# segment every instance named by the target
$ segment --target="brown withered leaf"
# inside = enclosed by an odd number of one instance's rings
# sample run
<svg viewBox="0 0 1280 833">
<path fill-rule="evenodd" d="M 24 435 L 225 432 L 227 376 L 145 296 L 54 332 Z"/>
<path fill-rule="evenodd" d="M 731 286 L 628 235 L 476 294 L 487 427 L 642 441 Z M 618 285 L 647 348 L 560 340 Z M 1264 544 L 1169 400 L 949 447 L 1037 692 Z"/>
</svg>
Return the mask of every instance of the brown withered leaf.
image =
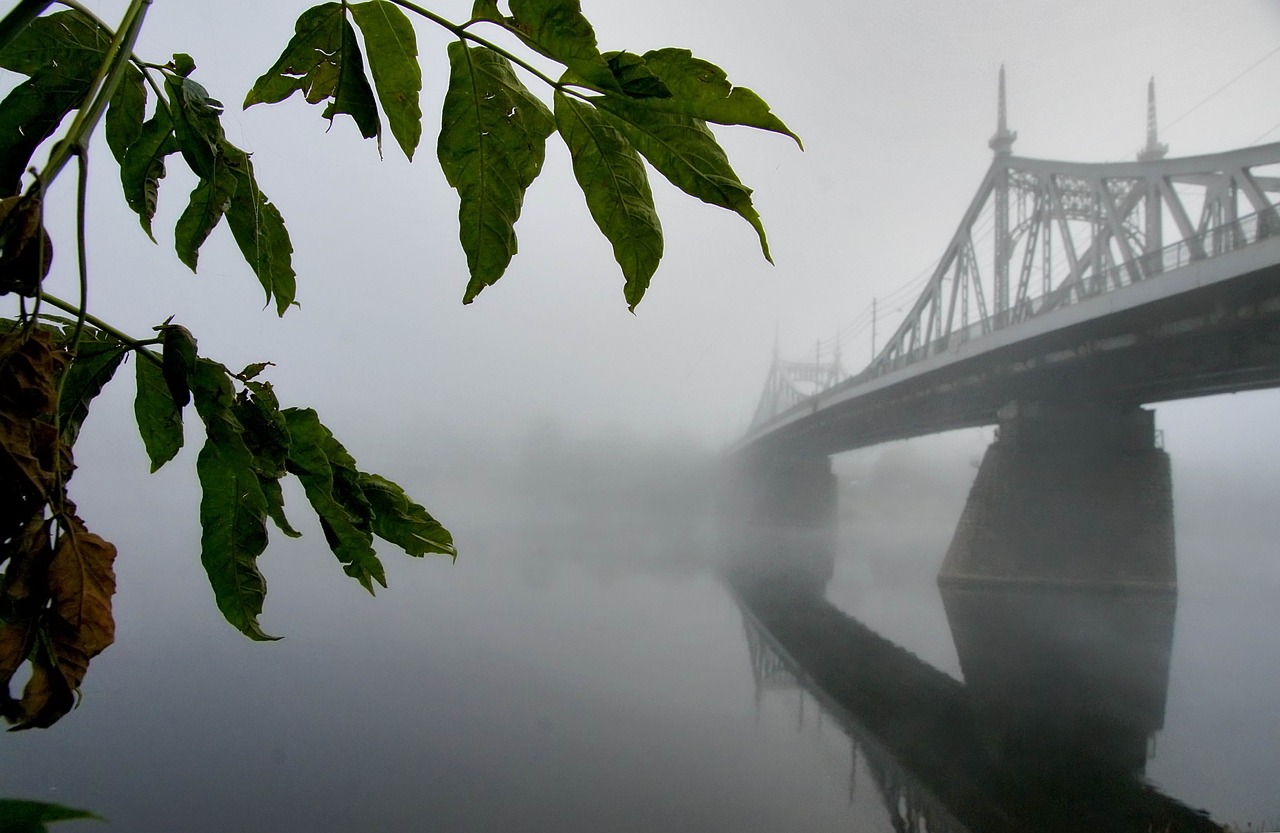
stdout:
<svg viewBox="0 0 1280 833">
<path fill-rule="evenodd" d="M 21 700 L 12 710 L 13 717 L 5 717 L 15 724 L 10 731 L 34 728 L 47 728 L 71 710 L 75 703 L 75 694 L 59 667 L 55 666 L 46 651 L 38 651 L 32 662 L 32 672 L 24 689 Z"/>
<path fill-rule="evenodd" d="M 114 562 L 117 552 L 115 546 L 87 530 L 79 517 L 73 517 L 56 544 L 49 570 L 50 616 L 46 621 L 58 664 L 73 689 L 78 689 L 90 661 L 113 642 L 115 625 L 112 613 L 111 599 L 115 592 Z"/>
<path fill-rule="evenodd" d="M 39 617 L 47 602 L 47 570 L 52 557 L 50 530 L 52 521 L 36 517 L 0 549 L 8 568 L 0 579 L 0 666 L 0 715 L 11 721 L 22 719 L 22 711 L 12 698 L 9 686 L 13 676 L 30 654 L 36 636 Z"/>
<path fill-rule="evenodd" d="M 5 357 L 0 364 L 0 541 L 7 540 L 18 532 L 53 495 L 60 471 L 64 481 L 72 471 L 71 450 L 59 442 L 53 419 L 57 398 L 57 380 L 67 363 L 66 353 L 56 347 L 50 333 L 38 331 L 29 334 L 15 333 L 0 335 L 0 355 Z"/>
<path fill-rule="evenodd" d="M 10 196 L 0 200 L 0 296 L 13 291 L 25 297 L 33 297 L 50 268 L 53 252 L 51 239 L 42 224 L 41 202 L 37 196 Z"/>
<path fill-rule="evenodd" d="M 47 727 L 65 715 L 74 704 L 74 695 L 85 677 L 90 661 L 113 642 L 115 625 L 110 601 L 115 591 L 114 563 L 116 548 L 96 534 L 89 532 L 78 517 L 71 516 L 56 543 L 48 570 L 49 605 L 42 618 L 43 644 L 32 660 L 32 676 L 24 690 L 20 705 L 21 721 L 15 728 Z"/>
</svg>

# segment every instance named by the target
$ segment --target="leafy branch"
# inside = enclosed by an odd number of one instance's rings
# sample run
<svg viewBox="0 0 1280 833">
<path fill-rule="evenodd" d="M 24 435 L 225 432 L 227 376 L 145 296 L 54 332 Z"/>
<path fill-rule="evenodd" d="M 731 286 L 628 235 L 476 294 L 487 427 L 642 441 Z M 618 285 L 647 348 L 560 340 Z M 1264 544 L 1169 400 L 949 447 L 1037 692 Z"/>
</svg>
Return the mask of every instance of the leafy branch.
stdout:
<svg viewBox="0 0 1280 833">
<path fill-rule="evenodd" d="M 268 543 L 268 521 L 287 537 L 299 534 L 285 515 L 282 480 L 296 477 L 343 572 L 371 592 L 387 580 L 373 540 L 382 538 L 412 556 L 456 554 L 450 533 L 391 480 L 363 471 L 311 408 L 282 407 L 260 361 L 237 372 L 198 352 L 197 339 L 169 318 L 141 339 L 90 314 L 84 240 L 86 171 L 93 134 L 101 123 L 126 203 L 153 242 L 160 187 L 176 157 L 197 179 L 172 230 L 177 257 L 195 272 L 203 244 L 225 219 L 239 250 L 279 316 L 296 304 L 293 245 L 281 213 L 259 187 L 250 154 L 229 141 L 220 121 L 225 107 L 195 79 L 196 61 L 181 52 L 162 63 L 142 60 L 133 51 L 151 0 L 131 0 L 114 29 L 74 0 L 48 15 L 49 0 L 20 0 L 0 21 L 0 66 L 23 77 L 0 102 L 0 293 L 18 296 L 18 315 L 0 321 L 0 714 L 17 728 L 48 727 L 72 709 L 90 661 L 113 641 L 114 546 L 87 529 L 66 489 L 74 468 L 73 448 L 93 400 L 132 354 L 135 371 L 134 417 L 153 472 L 174 458 L 184 445 L 184 409 L 191 403 L 205 434 L 195 465 L 200 487 L 201 556 L 218 608 L 229 623 L 253 640 L 274 640 L 259 625 L 267 588 L 256 562 Z M 630 309 L 641 303 L 663 253 L 662 233 L 648 178 L 650 168 L 696 199 L 736 212 L 755 229 L 766 259 L 769 249 L 759 214 L 708 124 L 744 125 L 797 138 L 750 89 L 732 86 L 723 70 L 680 49 L 602 52 L 577 0 L 509 0 L 509 15 L 493 0 L 475 1 L 470 20 L 459 25 L 409 0 L 339 0 L 302 11 L 285 48 L 245 95 L 243 107 L 281 102 L 299 93 L 331 123 L 342 114 L 381 149 L 384 126 L 410 161 L 422 141 L 421 75 L 414 19 L 453 34 L 436 157 L 459 201 L 459 239 L 469 265 L 464 304 L 504 276 L 517 249 L 516 226 L 527 190 L 541 173 L 548 139 L 561 135 L 592 219 L 613 247 Z M 73 158 L 80 162 L 76 209 L 79 303 L 45 292 L 54 245 L 44 226 L 44 194 Z M 517 54 L 477 33 L 483 24 L 515 37 L 530 55 Z M 13 697 L 9 685 L 23 665 L 31 669 L 21 696 Z M 549 104 L 526 88 L 521 73 L 548 87 Z M 561 66 L 557 79 L 535 65 L 535 55 Z M 36 169 L 31 160 L 47 145 L 46 162 Z"/>
</svg>

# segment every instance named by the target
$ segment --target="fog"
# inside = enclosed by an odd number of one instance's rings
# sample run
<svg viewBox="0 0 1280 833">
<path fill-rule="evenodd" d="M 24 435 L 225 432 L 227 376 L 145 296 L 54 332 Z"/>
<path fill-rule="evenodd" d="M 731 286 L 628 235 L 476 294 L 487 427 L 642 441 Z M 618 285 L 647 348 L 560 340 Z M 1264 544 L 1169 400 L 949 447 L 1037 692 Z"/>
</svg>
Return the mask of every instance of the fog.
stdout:
<svg viewBox="0 0 1280 833">
<path fill-rule="evenodd" d="M 296 100 L 242 111 L 235 105 L 292 33 L 295 5 L 227 2 L 214 11 L 163 2 L 152 8 L 138 53 L 160 60 L 177 50 L 196 56 L 199 80 L 229 105 L 224 121 L 231 140 L 251 151 L 265 192 L 280 206 L 294 238 L 300 305 L 278 322 L 223 228 L 211 237 L 194 277 L 172 256 L 171 228 L 192 183 L 177 164 L 161 185 L 156 247 L 147 241 L 123 206 L 110 163 L 94 165 L 89 249 L 95 314 L 143 335 L 172 313 L 199 336 L 202 352 L 234 366 L 269 358 L 272 380 L 285 404 L 314 404 L 341 439 L 369 433 L 353 445 L 359 459 L 411 436 L 450 434 L 517 438 L 537 416 L 555 417 L 570 432 L 620 424 L 654 438 L 679 430 L 717 446 L 737 438 L 751 415 L 777 334 L 783 356 L 801 358 L 865 313 L 874 297 L 898 299 L 880 304 L 882 340 L 949 239 L 990 160 L 997 68 L 1008 67 L 1010 122 L 1021 155 L 1085 161 L 1129 160 L 1144 140 L 1146 80 L 1156 77 L 1163 139 L 1174 156 L 1217 151 L 1278 138 L 1280 115 L 1270 103 L 1280 78 L 1280 58 L 1272 55 L 1280 14 L 1267 0 L 1236 0 L 1223 4 L 1126 2 L 886 6 L 818 3 L 777 6 L 708 3 L 586 4 L 603 48 L 685 46 L 725 67 L 731 80 L 757 90 L 805 141 L 804 153 L 785 137 L 737 128 L 716 128 L 764 220 L 777 266 L 764 262 L 748 224 L 729 212 L 701 205 L 655 180 L 666 240 L 665 259 L 635 316 L 622 303 L 621 278 L 577 191 L 562 147 L 551 141 L 545 171 L 530 190 L 517 230 L 521 247 L 505 277 L 464 308 L 465 265 L 456 236 L 456 200 L 433 159 L 447 39 L 425 27 L 419 33 L 424 66 L 424 140 L 412 165 L 388 142 L 383 159 L 344 116 L 328 131 L 317 110 Z M 49 290 L 75 296 L 71 247 L 60 246 Z M 871 355 L 869 330 L 843 344 L 844 364 L 855 373 Z M 67 240 L 71 180 L 50 198 Z M 96 1 L 89 6 L 109 18 L 119 4 Z M 455 2 L 440 11 L 463 18 L 470 4 Z"/>
<path fill-rule="evenodd" d="M 434 159 L 447 39 L 422 26 L 424 139 L 413 164 L 388 139 L 380 155 L 343 116 L 332 127 L 298 100 L 241 111 L 236 104 L 288 39 L 301 4 L 156 2 L 136 52 L 159 63 L 178 50 L 195 56 L 198 80 L 225 103 L 228 138 L 252 153 L 261 186 L 283 212 L 294 242 L 300 306 L 277 320 L 224 227 L 208 240 L 194 276 L 172 254 L 172 227 L 194 182 L 177 163 L 162 184 L 153 246 L 124 207 L 105 147 L 95 149 L 90 195 L 90 311 L 137 336 L 172 315 L 199 337 L 201 353 L 235 368 L 262 360 L 283 406 L 312 406 L 364 468 L 398 481 L 457 535 L 458 562 L 385 553 L 390 587 L 372 599 L 340 573 L 295 483 L 284 494 L 302 541 L 275 536 L 261 563 L 270 587 L 262 626 L 283 643 L 251 645 L 220 620 L 200 565 L 194 464 L 200 428 L 191 414 L 187 449 L 152 477 L 132 419 L 130 368 L 96 400 L 78 444 L 72 494 L 91 528 L 119 545 L 118 643 L 93 662 L 81 707 L 50 733 L 20 736 L 0 752 L 4 792 L 97 808 L 123 829 L 892 830 L 875 789 L 849 782 L 866 757 L 841 734 L 795 714 L 803 693 L 766 690 L 749 666 L 741 614 L 712 573 L 720 560 L 712 509 L 720 453 L 746 430 L 774 351 L 799 360 L 841 331 L 844 369 L 857 373 L 874 352 L 866 313 L 876 298 L 880 347 L 944 250 L 989 163 L 998 67 L 1006 66 L 1015 154 L 1085 162 L 1131 160 L 1145 138 L 1146 80 L 1156 77 L 1162 139 L 1178 157 L 1280 140 L 1280 10 L 1271 0 L 973 3 L 584 2 L 604 50 L 686 46 L 762 96 L 805 143 L 745 129 L 715 128 L 763 218 L 776 266 L 765 262 L 749 225 L 654 180 L 667 254 L 636 314 L 628 313 L 612 252 L 591 221 L 555 137 L 516 228 L 521 247 L 504 278 L 466 307 L 456 199 Z M 1156 420 L 1173 465 L 1182 600 L 1162 750 L 1146 771 L 1163 791 L 1227 821 L 1275 819 L 1276 730 L 1264 727 L 1280 674 L 1269 648 L 1280 563 L 1274 556 L 1280 459 L 1274 447 L 1280 392 L 1265 391 L 1159 405 Z M 830 601 L 955 679 L 963 677 L 935 580 L 992 429 L 971 429 L 836 456 L 842 526 Z M 49 195 L 49 222 L 58 246 L 49 292 L 75 298 L 70 176 Z M 112 20 L 124 3 L 89 0 L 87 7 Z M 450 0 L 437 10 L 462 20 L 472 4 Z"/>
</svg>

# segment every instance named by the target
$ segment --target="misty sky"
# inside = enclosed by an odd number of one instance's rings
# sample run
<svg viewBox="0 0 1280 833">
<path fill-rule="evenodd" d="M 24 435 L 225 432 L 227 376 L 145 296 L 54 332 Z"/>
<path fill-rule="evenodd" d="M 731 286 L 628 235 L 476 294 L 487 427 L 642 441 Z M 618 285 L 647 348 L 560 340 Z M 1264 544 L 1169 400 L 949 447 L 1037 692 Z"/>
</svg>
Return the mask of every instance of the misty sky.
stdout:
<svg viewBox="0 0 1280 833">
<path fill-rule="evenodd" d="M 726 68 L 732 81 L 756 89 L 806 142 L 803 154 L 787 138 L 740 128 L 716 128 L 768 227 L 776 267 L 762 260 L 751 228 L 730 212 L 701 205 L 654 179 L 667 254 L 637 315 L 628 314 L 608 246 L 590 220 L 556 138 L 517 227 L 521 248 L 504 279 L 464 308 L 465 262 L 456 237 L 456 199 L 433 157 L 446 70 L 444 33 L 421 25 L 426 123 L 417 162 L 409 166 L 388 138 L 384 161 L 343 116 L 327 134 L 318 110 L 297 100 L 242 112 L 237 103 L 286 42 L 304 2 L 197 3 L 155 2 L 137 52 L 151 61 L 185 50 L 200 64 L 196 77 L 229 106 L 224 122 L 231 140 L 252 152 L 263 189 L 281 208 L 294 237 L 301 307 L 277 321 L 223 227 L 206 246 L 195 277 L 172 254 L 172 225 L 193 183 L 176 162 L 162 185 L 155 247 L 124 208 L 105 146 L 95 164 L 90 252 L 93 312 L 139 335 L 172 313 L 200 337 L 201 352 L 235 366 L 266 358 L 284 405 L 314 404 L 340 437 L 372 433 L 522 432 L 532 417 L 551 416 L 572 429 L 622 425 L 652 436 L 681 431 L 718 445 L 743 431 L 763 379 L 778 328 L 783 352 L 801 358 L 869 305 L 922 275 L 942 252 L 990 161 L 997 67 L 1007 64 L 1010 117 L 1020 155 L 1087 161 L 1129 160 L 1144 141 L 1146 78 L 1156 76 L 1163 136 L 1173 156 L 1212 152 L 1280 138 L 1280 11 L 1271 0 L 969 3 L 701 2 L 583 2 L 604 50 L 684 46 Z M 1164 427 L 1230 415 L 1265 426 L 1280 410 L 1280 394 L 1169 408 Z M 73 297 L 70 237 L 65 220 L 50 290 Z M 845 346 L 846 366 L 855 373 L 871 354 L 868 332 Z M 457 21 L 467 17 L 470 0 L 447 0 L 431 6 Z M 124 3 L 95 0 L 87 5 L 115 20 Z M 68 176 L 57 188 L 53 204 L 68 208 L 73 184 Z M 881 337 L 898 323 L 892 307 L 880 325 Z"/>
</svg>

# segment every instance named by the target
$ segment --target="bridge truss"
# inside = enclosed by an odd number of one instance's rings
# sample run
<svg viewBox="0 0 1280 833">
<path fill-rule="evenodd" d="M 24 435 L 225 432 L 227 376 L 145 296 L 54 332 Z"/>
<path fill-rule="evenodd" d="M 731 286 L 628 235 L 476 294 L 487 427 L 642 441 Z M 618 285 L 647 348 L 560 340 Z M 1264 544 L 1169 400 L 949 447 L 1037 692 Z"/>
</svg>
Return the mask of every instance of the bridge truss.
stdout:
<svg viewBox="0 0 1280 833">
<path fill-rule="evenodd" d="M 1246 246 L 1280 231 L 1280 147 L 1279 143 L 1214 155 L 1105 164 L 1080 164 L 997 155 L 923 292 L 868 370 L 877 375 L 950 349 L 976 337 L 1133 284 L 1158 278 L 1164 272 Z"/>
<path fill-rule="evenodd" d="M 974 340 L 1113 291 L 1160 278 L 1165 273 L 1257 243 L 1280 232 L 1280 142 L 1196 157 L 1168 158 L 1156 135 L 1154 89 L 1149 85 L 1147 145 L 1133 162 L 1091 164 L 1024 158 L 1011 154 L 1016 134 L 1005 126 L 1004 74 L 1001 69 L 998 128 L 990 143 L 995 158 L 919 298 L 870 364 L 850 380 L 838 363 L 774 361 L 752 423 L 753 430 L 837 384 L 858 384 L 950 351 Z"/>
</svg>

